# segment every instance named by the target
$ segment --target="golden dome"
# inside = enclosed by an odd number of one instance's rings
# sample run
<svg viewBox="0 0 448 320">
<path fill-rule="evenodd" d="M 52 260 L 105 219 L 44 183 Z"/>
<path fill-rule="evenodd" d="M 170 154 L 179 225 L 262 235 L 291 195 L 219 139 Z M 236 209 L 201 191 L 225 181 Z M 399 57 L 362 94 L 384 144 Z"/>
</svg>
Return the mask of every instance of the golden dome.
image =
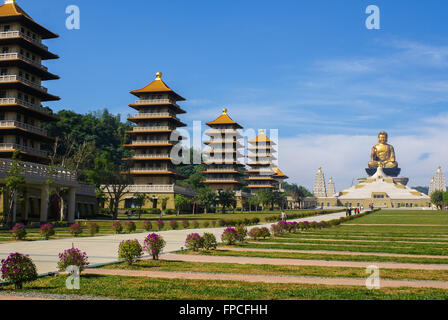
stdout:
<svg viewBox="0 0 448 320">
<path fill-rule="evenodd" d="M 157 72 L 156 75 L 156 80 L 161 80 L 163 75 L 161 72 Z"/>
</svg>

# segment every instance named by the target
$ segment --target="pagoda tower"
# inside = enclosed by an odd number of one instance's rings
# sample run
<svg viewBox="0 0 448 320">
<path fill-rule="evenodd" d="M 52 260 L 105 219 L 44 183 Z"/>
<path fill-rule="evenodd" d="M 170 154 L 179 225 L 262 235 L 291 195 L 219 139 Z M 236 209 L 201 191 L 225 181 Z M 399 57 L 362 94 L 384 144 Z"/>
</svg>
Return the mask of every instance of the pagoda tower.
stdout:
<svg viewBox="0 0 448 320">
<path fill-rule="evenodd" d="M 441 191 L 446 192 L 447 190 L 446 185 L 445 178 L 440 166 L 438 168 L 435 176 L 431 182 L 429 195 L 430 195 L 435 191 Z M 431 187 L 432 184 L 432 189 Z"/>
<path fill-rule="evenodd" d="M 61 100 L 60 98 L 48 93 L 48 89 L 42 86 L 43 81 L 60 79 L 57 75 L 49 72 L 48 68 L 42 65 L 42 61 L 60 58 L 55 54 L 50 52 L 47 46 L 43 44 L 42 40 L 58 38 L 58 35 L 50 31 L 33 20 L 24 10 L 20 8 L 14 0 L 6 0 L 4 4 L 0 6 L 0 46 L 2 50 L 0 56 L 0 158 L 11 159 L 13 154 L 17 150 L 21 152 L 20 160 L 47 165 L 50 161 L 47 150 L 56 142 L 42 127 L 45 123 L 58 120 L 48 108 L 42 107 L 41 102 Z"/>
<path fill-rule="evenodd" d="M 314 191 L 314 196 L 319 198 L 322 197 L 326 197 L 327 195 L 327 191 L 326 187 L 324 174 L 322 170 L 322 168 L 319 168 L 315 178 Z"/>
<path fill-rule="evenodd" d="M 203 172 L 206 176 L 206 179 L 203 183 L 207 185 L 212 189 L 217 190 L 238 190 L 241 184 L 239 180 L 240 176 L 238 169 L 243 166 L 238 160 L 242 155 L 237 149 L 243 147 L 239 141 L 242 137 L 238 130 L 244 128 L 228 116 L 227 109 L 224 109 L 222 115 L 213 121 L 206 123 L 211 129 L 206 132 L 206 135 L 210 136 L 210 140 L 204 143 L 211 148 L 204 153 L 209 157 L 204 163 L 207 165 L 207 170 Z"/>
<path fill-rule="evenodd" d="M 135 185 L 174 185 L 176 180 L 180 177 L 176 170 L 171 157 L 171 151 L 173 147 L 177 142 L 175 137 L 177 128 L 186 126 L 176 115 L 186 113 L 176 102 L 186 100 L 167 86 L 162 79 L 162 73 L 158 72 L 155 80 L 142 89 L 131 91 L 132 94 L 139 98 L 134 104 L 129 105 L 139 112 L 128 120 L 137 124 L 132 131 L 126 132 L 132 136 L 132 143 L 124 146 L 126 147 L 135 150 L 135 156 L 123 160 L 132 161 L 134 165 L 130 172 Z"/>
<path fill-rule="evenodd" d="M 431 196 L 434 191 L 436 191 L 435 186 L 435 179 L 433 176 L 430 182 L 428 195 Z"/>
<path fill-rule="evenodd" d="M 327 197 L 331 197 L 335 196 L 336 192 L 336 189 L 334 181 L 332 177 L 329 180 L 327 188 Z"/>
<path fill-rule="evenodd" d="M 246 180 L 248 184 L 247 188 L 251 191 L 252 195 L 261 189 L 276 189 L 278 184 L 277 180 L 274 177 L 276 173 L 274 171 L 272 161 L 276 159 L 273 155 L 275 143 L 267 137 L 264 130 L 261 130 L 260 135 L 253 139 L 248 141 L 249 145 L 248 150 L 250 153 L 248 156 L 249 160 L 247 164 L 251 167 L 247 172 L 249 176 Z"/>
</svg>

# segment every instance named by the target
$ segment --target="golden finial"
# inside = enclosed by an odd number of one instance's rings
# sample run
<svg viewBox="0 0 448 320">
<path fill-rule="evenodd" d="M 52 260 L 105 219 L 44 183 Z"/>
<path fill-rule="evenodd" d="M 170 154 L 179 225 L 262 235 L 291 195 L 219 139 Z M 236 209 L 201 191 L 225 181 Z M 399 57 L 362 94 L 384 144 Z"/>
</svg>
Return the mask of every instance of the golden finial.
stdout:
<svg viewBox="0 0 448 320">
<path fill-rule="evenodd" d="M 161 80 L 163 75 L 161 72 L 157 72 L 156 75 L 156 80 Z"/>
<path fill-rule="evenodd" d="M 382 168 L 383 167 L 383 163 L 379 162 L 378 165 L 378 167 Z"/>
<path fill-rule="evenodd" d="M 438 170 L 440 171 L 441 170 L 441 166 L 438 166 Z"/>
<path fill-rule="evenodd" d="M 260 132 L 261 134 L 265 134 L 265 130 L 263 129 L 261 129 Z"/>
<path fill-rule="evenodd" d="M 5 0 L 5 4 L 15 3 L 15 0 Z"/>
<path fill-rule="evenodd" d="M 223 109 L 223 114 L 226 115 L 227 115 L 228 109 L 226 108 Z"/>
<path fill-rule="evenodd" d="M 320 173 L 322 170 L 322 168 L 320 166 L 318 170 Z"/>
</svg>

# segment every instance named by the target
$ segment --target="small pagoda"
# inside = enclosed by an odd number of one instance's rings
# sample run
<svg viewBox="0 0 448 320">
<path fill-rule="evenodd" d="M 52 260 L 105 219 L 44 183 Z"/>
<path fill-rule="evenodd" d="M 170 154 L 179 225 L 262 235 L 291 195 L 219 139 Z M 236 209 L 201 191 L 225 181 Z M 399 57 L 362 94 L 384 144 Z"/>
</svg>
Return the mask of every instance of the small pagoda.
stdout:
<svg viewBox="0 0 448 320">
<path fill-rule="evenodd" d="M 210 140 L 204 143 L 211 148 L 205 154 L 207 158 L 204 162 L 207 166 L 207 170 L 203 172 L 206 176 L 206 180 L 202 182 L 214 190 L 238 190 L 241 184 L 239 180 L 240 176 L 239 170 L 243 165 L 237 160 L 243 156 L 238 149 L 243 147 L 239 140 L 242 137 L 238 130 L 244 128 L 229 117 L 228 110 L 224 109 L 222 115 L 213 121 L 206 123 L 211 129 L 206 132 L 206 135 L 210 136 Z"/>
<path fill-rule="evenodd" d="M 176 131 L 177 128 L 187 126 L 176 115 L 187 113 L 176 102 L 187 100 L 181 96 L 167 86 L 162 79 L 162 73 L 158 72 L 155 80 L 142 89 L 131 91 L 132 94 L 139 98 L 134 104 L 129 105 L 139 112 L 127 120 L 137 123 L 133 130 L 126 133 L 132 136 L 132 143 L 124 146 L 136 151 L 134 157 L 123 159 L 131 162 L 134 164 L 130 171 L 132 177 L 135 185 L 173 185 L 180 176 L 176 170 L 171 157 L 171 151 L 173 147 L 179 141 L 175 141 Z"/>
</svg>

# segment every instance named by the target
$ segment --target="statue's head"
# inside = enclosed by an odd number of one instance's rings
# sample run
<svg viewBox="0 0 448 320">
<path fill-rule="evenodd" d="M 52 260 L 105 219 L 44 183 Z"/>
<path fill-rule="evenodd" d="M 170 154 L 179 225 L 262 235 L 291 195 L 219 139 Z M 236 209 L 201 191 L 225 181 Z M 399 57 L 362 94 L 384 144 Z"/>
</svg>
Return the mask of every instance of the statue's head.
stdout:
<svg viewBox="0 0 448 320">
<path fill-rule="evenodd" d="M 378 135 L 378 139 L 379 143 L 384 144 L 386 144 L 388 140 L 388 135 L 385 131 L 381 131 Z"/>
</svg>

